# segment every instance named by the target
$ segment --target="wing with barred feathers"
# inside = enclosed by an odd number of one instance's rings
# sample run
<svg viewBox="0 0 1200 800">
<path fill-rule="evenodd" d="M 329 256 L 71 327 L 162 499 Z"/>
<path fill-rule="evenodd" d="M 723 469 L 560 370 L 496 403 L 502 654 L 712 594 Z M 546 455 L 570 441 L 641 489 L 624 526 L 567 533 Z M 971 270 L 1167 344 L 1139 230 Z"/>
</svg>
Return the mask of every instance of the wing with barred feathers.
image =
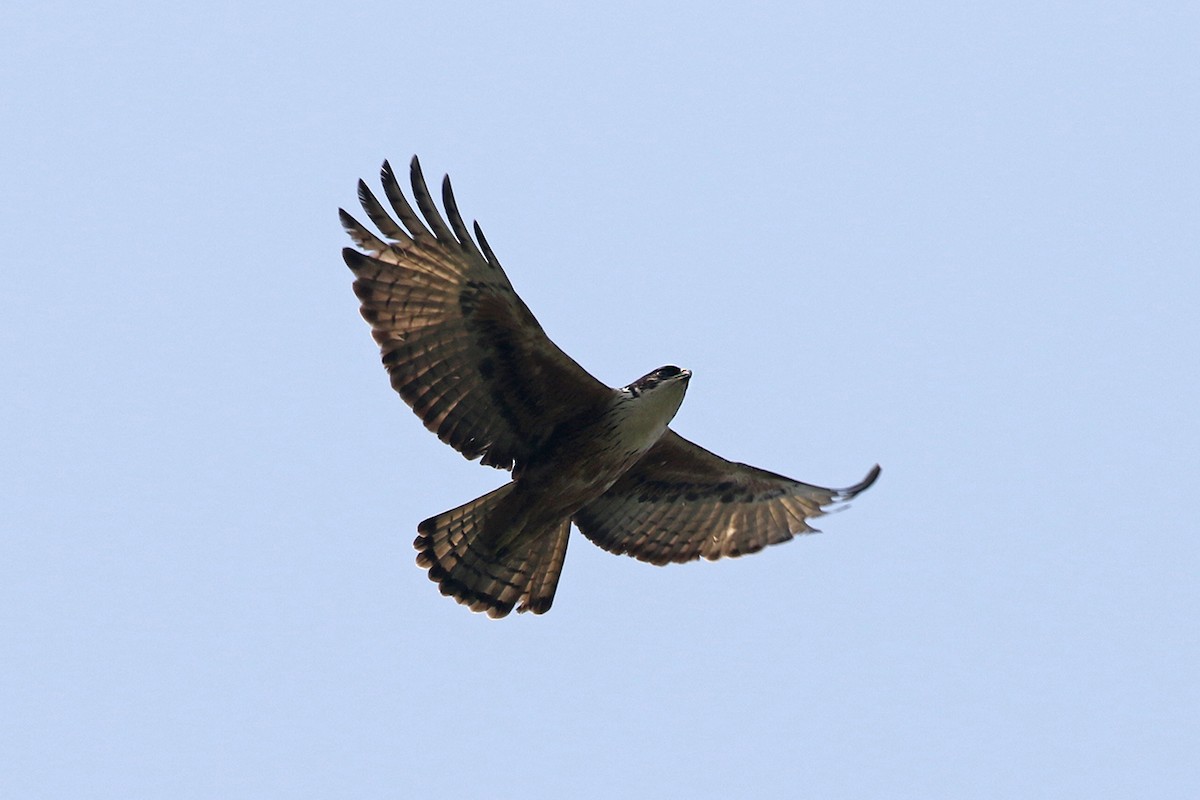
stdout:
<svg viewBox="0 0 1200 800">
<path fill-rule="evenodd" d="M 355 276 L 354 290 L 361 302 L 361 314 L 370 324 L 392 384 L 430 430 L 469 459 L 482 457 L 482 464 L 509 469 L 526 461 L 563 421 L 606 404 L 612 391 L 582 368 L 552 342 L 514 290 L 476 222 L 473 227 L 478 246 L 459 214 L 448 177 L 442 183 L 443 200 L 449 225 L 438 212 L 415 156 L 411 163 L 411 185 L 420 215 L 409 205 L 387 161 L 380 172 L 385 195 L 396 217 L 391 216 L 362 180 L 357 188 L 364 211 L 384 238 L 378 237 L 341 209 L 342 225 L 365 254 L 347 247 L 342 255 Z"/>
<path fill-rule="evenodd" d="M 722 458 L 669 431 L 602 496 L 580 509 L 573 521 L 590 540 L 604 549 L 659 565 L 705 558 L 711 560 L 748 554 L 814 530 L 806 520 L 823 514 L 867 489 L 876 479 L 880 470 L 876 465 L 861 483 L 844 489 L 831 489 L 802 483 L 777 474 Z"/>
</svg>

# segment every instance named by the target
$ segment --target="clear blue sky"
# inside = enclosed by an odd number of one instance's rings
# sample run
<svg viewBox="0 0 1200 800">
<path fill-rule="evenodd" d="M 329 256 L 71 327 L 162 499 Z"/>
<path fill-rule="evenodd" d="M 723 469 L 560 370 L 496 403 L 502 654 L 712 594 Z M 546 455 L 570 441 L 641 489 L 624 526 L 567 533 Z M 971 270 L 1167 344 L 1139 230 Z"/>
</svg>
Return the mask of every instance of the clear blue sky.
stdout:
<svg viewBox="0 0 1200 800">
<path fill-rule="evenodd" d="M 0 14 L 0 235 L 5 275 L 0 288 L 0 796 L 18 798 L 502 797 L 1191 798 L 1200 793 L 1200 545 L 1195 518 L 1200 406 L 1200 13 L 1194 3 L 822 4 L 368 3 L 8 3 Z M 814 535 L 741 560 L 657 568 L 599 551 L 576 533 L 553 611 L 492 622 L 443 598 L 412 561 L 416 522 L 500 485 L 504 475 L 467 462 L 427 433 L 389 387 L 341 260 L 336 207 L 355 205 L 354 181 L 416 152 L 432 177 L 451 172 L 464 215 L 479 219 L 514 283 L 554 340 L 601 379 L 618 386 L 665 362 L 695 371 L 676 429 L 721 454 L 824 485 L 847 485 L 881 462 L 881 482 Z"/>
</svg>

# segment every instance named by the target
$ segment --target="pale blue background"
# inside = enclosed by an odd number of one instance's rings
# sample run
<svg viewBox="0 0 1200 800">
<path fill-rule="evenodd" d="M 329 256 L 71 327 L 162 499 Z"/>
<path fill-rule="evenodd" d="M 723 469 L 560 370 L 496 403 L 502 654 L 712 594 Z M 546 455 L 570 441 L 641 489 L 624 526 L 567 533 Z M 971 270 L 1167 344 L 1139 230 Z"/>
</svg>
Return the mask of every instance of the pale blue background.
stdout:
<svg viewBox="0 0 1200 800">
<path fill-rule="evenodd" d="M 67 798 L 457 797 L 1194 798 L 1200 790 L 1200 552 L 1196 521 L 1200 324 L 1200 11 L 1190 3 L 1038 3 L 1001 4 L 407 3 L 7 3 L 0 15 L 2 502 L 0 506 L 0 797 Z M 335 210 L 355 203 L 354 181 L 418 152 L 432 178 L 451 171 L 464 215 L 479 218 L 516 285 L 554 339 L 603 380 L 620 385 L 668 361 L 696 372 L 676 429 L 720 453 L 828 486 L 852 483 L 878 460 L 881 482 L 814 536 L 740 561 L 658 568 L 603 553 L 576 536 L 552 613 L 493 622 L 442 598 L 412 562 L 415 523 L 498 485 L 503 475 L 466 462 L 426 432 L 390 389 L 351 292 Z"/>
</svg>

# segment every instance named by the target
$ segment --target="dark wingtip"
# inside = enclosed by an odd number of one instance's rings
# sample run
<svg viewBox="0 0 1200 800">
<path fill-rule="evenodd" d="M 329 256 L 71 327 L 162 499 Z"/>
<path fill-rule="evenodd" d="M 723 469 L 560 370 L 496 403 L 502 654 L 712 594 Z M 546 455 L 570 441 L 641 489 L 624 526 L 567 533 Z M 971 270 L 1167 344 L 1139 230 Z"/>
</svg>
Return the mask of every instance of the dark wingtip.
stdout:
<svg viewBox="0 0 1200 800">
<path fill-rule="evenodd" d="M 871 487 L 875 482 L 879 476 L 881 469 L 880 465 L 875 464 L 863 480 L 853 486 L 840 490 L 839 494 L 844 499 L 849 500 Z"/>
<path fill-rule="evenodd" d="M 362 265 L 369 260 L 368 257 L 352 248 L 347 247 L 342 249 L 342 253 L 344 261 L 349 268 L 353 270 Z"/>
<path fill-rule="evenodd" d="M 491 248 L 486 238 L 478 221 L 473 221 L 473 227 L 477 241 L 487 262 L 493 266 L 499 267 L 499 262 Z"/>
<path fill-rule="evenodd" d="M 382 163 L 380 170 L 380 182 L 386 187 L 390 184 L 397 184 L 395 176 L 395 172 L 389 160 L 385 159 Z"/>
</svg>

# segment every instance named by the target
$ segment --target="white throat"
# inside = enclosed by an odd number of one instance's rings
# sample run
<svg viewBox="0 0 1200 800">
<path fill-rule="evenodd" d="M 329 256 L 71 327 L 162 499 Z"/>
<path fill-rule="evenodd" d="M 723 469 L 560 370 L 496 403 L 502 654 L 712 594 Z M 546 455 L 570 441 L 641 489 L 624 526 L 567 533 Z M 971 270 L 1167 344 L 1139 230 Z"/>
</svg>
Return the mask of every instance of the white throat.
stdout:
<svg viewBox="0 0 1200 800">
<path fill-rule="evenodd" d="M 651 446 L 662 436 L 681 405 L 686 389 L 686 382 L 674 381 L 634 396 L 628 389 L 623 389 L 618 398 L 614 411 L 619 420 L 617 424 L 623 444 L 633 450 L 643 451 Z"/>
</svg>

